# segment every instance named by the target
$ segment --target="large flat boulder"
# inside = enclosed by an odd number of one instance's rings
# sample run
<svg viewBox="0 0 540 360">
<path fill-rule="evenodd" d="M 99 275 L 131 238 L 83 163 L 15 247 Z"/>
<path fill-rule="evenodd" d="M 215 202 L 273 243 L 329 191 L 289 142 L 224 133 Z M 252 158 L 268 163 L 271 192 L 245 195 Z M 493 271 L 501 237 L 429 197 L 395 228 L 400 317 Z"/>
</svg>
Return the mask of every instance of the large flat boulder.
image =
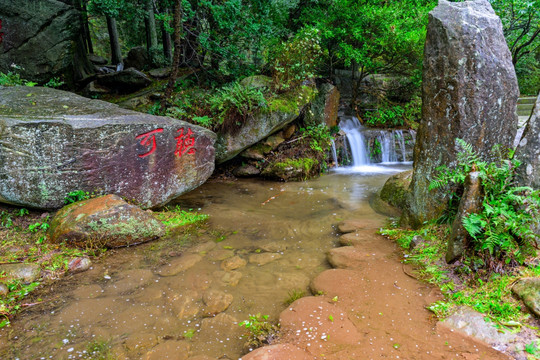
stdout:
<svg viewBox="0 0 540 360">
<path fill-rule="evenodd" d="M 440 165 L 455 166 L 457 151 L 456 138 L 460 138 L 472 145 L 475 151 L 485 158 L 489 158 L 490 151 L 495 144 L 511 147 L 515 137 L 518 119 L 516 109 L 519 91 L 510 52 L 503 34 L 501 21 L 492 8 L 488 0 L 453 2 L 441 0 L 438 5 L 429 15 L 423 67 L 423 111 L 414 152 L 414 171 L 411 183 L 411 199 L 409 203 L 409 219 L 412 226 L 419 226 L 425 221 L 438 217 L 446 206 L 446 191 L 442 189 L 429 192 L 428 187 Z"/>
<path fill-rule="evenodd" d="M 203 128 L 174 119 L 135 112 L 101 101 L 88 99 L 68 92 L 38 87 L 0 87 L 0 202 L 36 208 L 55 209 L 64 206 L 64 199 L 70 192 L 81 190 L 98 194 L 116 194 L 132 201 L 145 208 L 157 207 L 203 184 L 214 170 L 214 148 L 215 134 Z"/>
</svg>

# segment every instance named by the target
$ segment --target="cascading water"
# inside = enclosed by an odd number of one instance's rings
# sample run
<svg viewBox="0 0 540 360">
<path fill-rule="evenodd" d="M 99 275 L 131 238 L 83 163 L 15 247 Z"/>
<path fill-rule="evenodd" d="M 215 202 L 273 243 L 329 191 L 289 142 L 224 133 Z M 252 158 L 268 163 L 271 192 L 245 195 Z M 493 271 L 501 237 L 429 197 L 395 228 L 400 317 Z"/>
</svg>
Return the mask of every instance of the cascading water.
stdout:
<svg viewBox="0 0 540 360">
<path fill-rule="evenodd" d="M 348 140 L 350 146 L 350 150 L 352 157 L 354 167 L 364 166 L 370 164 L 369 157 L 367 153 L 367 149 L 365 144 L 364 137 L 361 132 L 362 126 L 359 121 L 356 117 L 352 117 L 347 119 L 342 119 L 340 123 L 340 129 L 344 131 Z"/>
<path fill-rule="evenodd" d="M 356 117 L 341 118 L 340 129 L 345 133 L 347 141 L 343 141 L 342 147 L 340 150 L 341 160 L 347 160 L 349 153 L 352 159 L 350 167 L 340 167 L 338 162 L 339 158 L 334 142 L 332 145 L 333 156 L 337 171 L 354 172 L 380 172 L 385 170 L 384 165 L 397 164 L 410 164 L 410 160 L 412 153 L 410 144 L 414 144 L 415 136 L 414 131 L 368 129 L 364 128 Z"/>
</svg>

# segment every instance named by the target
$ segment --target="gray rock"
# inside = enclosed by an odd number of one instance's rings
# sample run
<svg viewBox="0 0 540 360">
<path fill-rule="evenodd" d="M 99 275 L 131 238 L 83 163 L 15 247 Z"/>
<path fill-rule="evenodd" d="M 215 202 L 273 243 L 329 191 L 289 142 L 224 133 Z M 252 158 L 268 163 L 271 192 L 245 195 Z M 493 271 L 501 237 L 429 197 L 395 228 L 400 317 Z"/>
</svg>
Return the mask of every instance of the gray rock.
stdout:
<svg viewBox="0 0 540 360">
<path fill-rule="evenodd" d="M 9 292 L 9 288 L 4 283 L 0 283 L 0 297 L 2 297 L 6 296 Z"/>
<path fill-rule="evenodd" d="M 425 239 L 421 236 L 419 235 L 415 235 L 411 240 L 410 244 L 409 245 L 409 250 L 412 250 L 418 246 L 423 243 L 425 243 Z"/>
<path fill-rule="evenodd" d="M 161 117 L 130 111 L 102 101 L 92 100 L 67 92 L 47 88 L 9 87 L 0 87 L 0 177 L 0 201 L 26 207 L 52 209 L 61 208 L 68 193 L 79 190 L 101 194 L 116 194 L 131 200 L 146 208 L 160 206 L 204 183 L 214 170 L 214 133 L 206 129 L 167 117 Z"/>
<path fill-rule="evenodd" d="M 536 189 L 540 189 L 540 139 L 538 135 L 540 132 L 540 95 L 539 93 L 533 112 L 528 120 L 522 137 L 516 150 L 515 156 L 518 160 L 522 161 L 522 165 L 517 169 L 518 175 L 518 180 L 521 185 L 530 186 Z"/>
<path fill-rule="evenodd" d="M 132 67 L 125 70 L 102 75 L 98 75 L 96 81 L 98 85 L 108 88 L 119 93 L 131 93 L 148 86 L 152 81 L 143 73 Z"/>
<path fill-rule="evenodd" d="M 68 264 L 68 271 L 72 273 L 76 273 L 83 272 L 89 269 L 91 265 L 91 260 L 87 257 L 79 257 L 72 259 Z"/>
<path fill-rule="evenodd" d="M 478 213 L 482 210 L 483 195 L 481 182 L 479 176 L 479 172 L 473 170 L 466 178 L 464 186 L 464 190 L 456 215 L 448 242 L 448 246 L 445 258 L 448 263 L 453 262 L 464 254 L 469 236 L 468 232 L 463 225 L 463 218 L 473 213 Z"/>
<path fill-rule="evenodd" d="M 524 303 L 531 311 L 535 315 L 540 318 L 540 278 L 522 278 L 517 282 L 513 285 L 512 290 L 518 297 L 522 299 Z"/>
<path fill-rule="evenodd" d="M 164 225 L 148 213 L 133 205 L 129 204 L 116 195 L 107 195 L 71 204 L 58 211 L 52 219 L 49 230 L 51 241 L 60 243 L 65 241 L 70 244 L 84 248 L 99 248 L 104 247 L 111 248 L 132 245 L 156 239 L 164 235 L 165 231 Z"/>
<path fill-rule="evenodd" d="M 195 254 L 188 254 L 180 257 L 163 266 L 158 270 L 158 274 L 162 276 L 173 276 L 185 271 L 191 268 L 200 261 L 202 260 L 202 256 Z"/>
<path fill-rule="evenodd" d="M 35 1 L 31 0 L 0 0 L 0 17 L 2 24 L 3 39 L 0 43 L 0 72 L 14 71 L 20 74 L 22 78 L 32 81 L 43 83 L 54 77 L 62 77 L 64 81 L 71 82 L 73 77 L 78 80 L 86 76 L 77 70 L 83 68 L 92 73 L 92 66 L 84 52 L 78 53 L 82 46 L 80 13 L 66 1 L 46 0 Z M 11 68 L 12 63 L 19 66 L 17 70 Z"/>
<path fill-rule="evenodd" d="M 441 0 L 436 8 L 430 12 L 424 56 L 422 97 L 423 101 L 423 112 L 414 152 L 414 170 L 411 186 L 411 198 L 409 202 L 409 219 L 413 227 L 421 226 L 426 220 L 437 218 L 446 207 L 446 190 L 429 191 L 428 187 L 436 172 L 436 168 L 442 165 L 455 166 L 457 149 L 456 138 L 461 138 L 471 145 L 484 158 L 489 158 L 490 151 L 495 144 L 511 147 L 515 136 L 518 122 L 516 107 L 519 91 L 510 52 L 503 34 L 501 21 L 493 10 L 488 0 L 449 2 Z"/>
<path fill-rule="evenodd" d="M 102 66 L 107 64 L 108 62 L 108 60 L 100 56 L 93 54 L 89 54 L 88 57 L 91 62 L 96 65 L 100 65 Z"/>
<path fill-rule="evenodd" d="M 133 67 L 138 70 L 143 70 L 149 66 L 150 60 L 148 56 L 148 53 L 145 47 L 139 46 L 138 47 L 134 47 L 129 50 L 127 56 L 124 60 L 124 64 L 125 68 Z"/>
<path fill-rule="evenodd" d="M 298 117 L 301 111 L 310 100 L 313 93 L 313 88 L 305 86 L 295 94 L 285 94 L 273 99 L 267 110 L 258 112 L 252 116 L 249 116 L 239 130 L 233 133 L 220 133 L 216 142 L 216 163 L 222 163 L 231 159 L 247 148 L 283 128 Z"/>
<path fill-rule="evenodd" d="M 82 92 L 83 95 L 90 98 L 107 94 L 111 92 L 109 89 L 98 85 L 96 81 L 92 81 L 86 85 Z"/>
<path fill-rule="evenodd" d="M 408 194 L 408 190 L 411 182 L 413 172 L 411 169 L 392 176 L 386 181 L 380 193 L 380 197 L 382 200 L 395 207 L 402 210 L 404 209 L 407 203 Z"/>
<path fill-rule="evenodd" d="M 20 280 L 26 283 L 30 283 L 35 281 L 40 278 L 41 271 L 40 267 L 36 264 L 14 263 L 16 264 L 0 264 L 0 273 L 5 271 L 4 281 L 15 280 Z"/>
<path fill-rule="evenodd" d="M 261 170 L 254 166 L 253 165 L 245 164 L 233 170 L 233 174 L 238 177 L 250 177 L 259 175 L 261 172 Z"/>
<path fill-rule="evenodd" d="M 510 344 L 515 341 L 517 334 L 510 332 L 501 332 L 484 319 L 486 316 L 467 307 L 461 307 L 458 311 L 441 322 L 439 322 L 437 326 L 442 326 L 454 331 L 477 339 L 497 347 L 498 350 L 501 351 Z"/>
<path fill-rule="evenodd" d="M 168 68 L 164 68 L 152 69 L 148 72 L 150 76 L 154 78 L 161 79 L 167 78 L 170 74 L 171 72 L 171 68 L 167 67 Z"/>
</svg>

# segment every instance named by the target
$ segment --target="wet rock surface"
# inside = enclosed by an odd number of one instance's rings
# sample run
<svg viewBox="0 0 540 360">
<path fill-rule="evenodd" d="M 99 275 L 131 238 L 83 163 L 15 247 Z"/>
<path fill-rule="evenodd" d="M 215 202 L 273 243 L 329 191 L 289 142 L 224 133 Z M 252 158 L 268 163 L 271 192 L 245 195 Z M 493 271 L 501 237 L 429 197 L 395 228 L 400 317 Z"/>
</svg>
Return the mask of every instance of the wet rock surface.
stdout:
<svg viewBox="0 0 540 360">
<path fill-rule="evenodd" d="M 517 169 L 520 185 L 530 186 L 536 189 L 540 189 L 540 140 L 538 137 L 538 133 L 540 133 L 540 94 L 539 94 L 533 111 L 527 122 L 523 135 L 516 150 L 516 158 L 522 161 L 522 165 Z"/>
<path fill-rule="evenodd" d="M 410 187 L 411 197 L 408 205 L 409 221 L 414 228 L 427 220 L 437 218 L 446 206 L 445 192 L 441 189 L 429 191 L 428 187 L 436 172 L 436 168 L 444 164 L 451 167 L 455 165 L 458 149 L 455 139 L 460 138 L 472 145 L 476 152 L 485 158 L 489 158 L 492 147 L 497 144 L 511 148 L 516 133 L 518 120 L 516 107 L 519 90 L 510 52 L 503 34 L 501 21 L 487 0 L 459 2 L 440 1 L 438 6 L 430 12 L 424 56 L 422 97 L 423 101 L 423 112 L 414 152 L 414 172 Z"/>
<path fill-rule="evenodd" d="M 512 289 L 513 293 L 517 295 L 524 303 L 530 311 L 538 317 L 540 317 L 540 278 L 523 278 L 513 285 Z"/>
<path fill-rule="evenodd" d="M 96 81 L 97 85 L 110 89 L 112 91 L 119 93 L 131 93 L 141 89 L 150 85 L 152 81 L 143 73 L 132 67 L 124 70 L 98 76 Z"/>
<path fill-rule="evenodd" d="M 163 225 L 148 213 L 133 205 L 129 204 L 116 195 L 108 195 L 79 202 L 68 205 L 56 213 L 51 222 L 49 233 L 52 241 L 59 243 L 64 241 L 75 246 L 95 248 L 104 247 L 113 248 L 141 243 L 159 238 L 165 234 L 165 229 Z"/>
<path fill-rule="evenodd" d="M 79 191 L 100 194 L 115 194 L 131 200 L 146 208 L 162 205 L 204 183 L 214 170 L 214 146 L 215 134 L 205 129 L 178 120 L 130 111 L 102 101 L 89 99 L 67 92 L 46 88 L 17 86 L 13 87 L 0 87 L 0 130 L 3 141 L 0 145 L 0 172 L 4 177 L 0 184 L 0 201 L 21 206 L 56 210 L 64 205 L 64 199 L 70 192 Z"/>
<path fill-rule="evenodd" d="M 16 263 L 14 264 L 0 264 L 0 272 L 6 273 L 2 280 L 19 280 L 25 283 L 30 283 L 40 278 L 41 272 L 39 265 L 33 264 Z"/>
</svg>

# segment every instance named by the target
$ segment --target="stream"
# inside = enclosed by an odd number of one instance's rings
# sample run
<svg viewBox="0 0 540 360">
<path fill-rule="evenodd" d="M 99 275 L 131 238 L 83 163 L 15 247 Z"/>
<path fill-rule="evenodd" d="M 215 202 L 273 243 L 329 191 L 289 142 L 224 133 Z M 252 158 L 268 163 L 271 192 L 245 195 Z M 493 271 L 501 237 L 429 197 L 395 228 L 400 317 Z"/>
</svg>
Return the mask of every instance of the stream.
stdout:
<svg viewBox="0 0 540 360">
<path fill-rule="evenodd" d="M 237 324 L 252 314 L 268 315 L 268 321 L 276 322 L 293 292 L 310 295 L 309 284 L 320 273 L 331 268 L 326 257 L 327 251 L 337 246 L 339 237 L 335 225 L 346 219 L 363 220 L 376 227 L 383 226 L 386 220 L 371 209 L 368 201 L 390 175 L 406 169 L 403 165 L 378 166 L 376 173 L 334 172 L 307 182 L 278 183 L 255 180 L 220 181 L 212 180 L 176 201 L 184 209 L 193 209 L 210 215 L 209 226 L 185 235 L 172 234 L 168 238 L 134 247 L 112 251 L 94 264 L 89 271 L 71 276 L 46 288 L 42 295 L 43 303 L 28 308 L 12 322 L 12 327 L 0 330 L 0 359 L 99 359 L 91 352 L 99 344 L 110 346 L 115 359 L 238 359 L 244 354 L 245 330 Z M 420 359 L 496 359 L 488 350 L 482 349 L 487 357 L 477 356 L 479 349 L 470 339 L 455 340 L 459 353 L 448 342 L 435 328 L 434 321 L 424 306 L 433 293 L 430 287 L 402 274 L 399 252 L 395 245 L 378 236 L 384 244 L 372 252 L 383 252 L 369 287 L 355 289 L 357 294 L 377 293 L 378 300 L 370 299 L 375 316 L 366 310 L 367 319 L 359 329 L 366 338 L 362 355 L 343 357 L 353 359 L 383 358 Z M 390 318 L 383 316 L 381 298 L 386 304 L 384 314 L 393 312 L 386 301 L 412 308 L 409 312 Z M 406 287 L 407 282 L 413 290 L 402 298 L 392 297 L 397 290 Z M 402 323 L 407 329 L 392 329 Z"/>
</svg>

